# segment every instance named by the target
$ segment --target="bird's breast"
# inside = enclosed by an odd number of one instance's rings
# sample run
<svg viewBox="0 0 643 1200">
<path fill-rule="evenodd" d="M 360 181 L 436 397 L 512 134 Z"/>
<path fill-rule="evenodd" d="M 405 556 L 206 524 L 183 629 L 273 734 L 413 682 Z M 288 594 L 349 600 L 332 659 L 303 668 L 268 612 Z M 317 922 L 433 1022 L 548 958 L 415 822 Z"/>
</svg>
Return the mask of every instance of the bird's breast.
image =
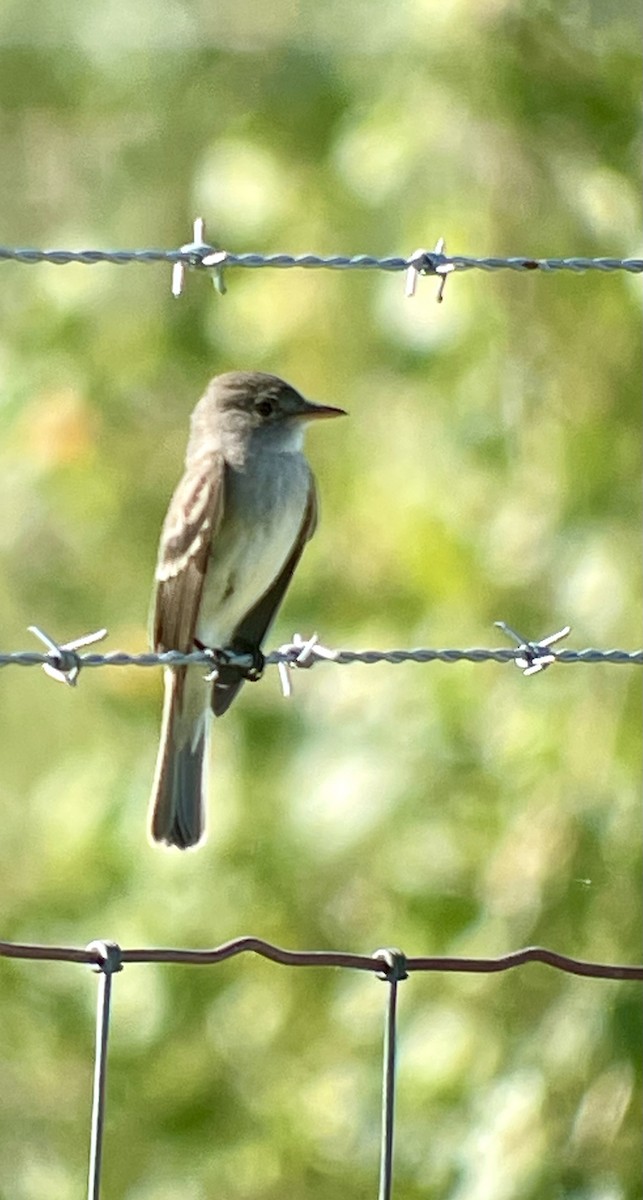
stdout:
<svg viewBox="0 0 643 1200">
<path fill-rule="evenodd" d="M 222 646 L 229 642 L 238 624 L 270 587 L 287 561 L 300 533 L 311 485 L 311 472 L 302 453 L 269 453 L 249 461 L 244 470 L 229 469 L 226 475 L 224 514 L 220 528 L 211 548 L 196 636 L 207 646 Z"/>
</svg>

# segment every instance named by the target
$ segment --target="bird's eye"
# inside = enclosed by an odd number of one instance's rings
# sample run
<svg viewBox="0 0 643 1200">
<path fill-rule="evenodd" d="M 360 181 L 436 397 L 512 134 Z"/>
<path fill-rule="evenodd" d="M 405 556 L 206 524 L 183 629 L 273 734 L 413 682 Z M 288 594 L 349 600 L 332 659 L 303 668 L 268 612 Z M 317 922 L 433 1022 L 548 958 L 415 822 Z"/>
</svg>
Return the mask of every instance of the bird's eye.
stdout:
<svg viewBox="0 0 643 1200">
<path fill-rule="evenodd" d="M 273 405 L 271 401 L 267 399 L 265 399 L 258 402 L 255 407 L 258 414 L 262 417 L 267 418 L 273 413 Z"/>
</svg>

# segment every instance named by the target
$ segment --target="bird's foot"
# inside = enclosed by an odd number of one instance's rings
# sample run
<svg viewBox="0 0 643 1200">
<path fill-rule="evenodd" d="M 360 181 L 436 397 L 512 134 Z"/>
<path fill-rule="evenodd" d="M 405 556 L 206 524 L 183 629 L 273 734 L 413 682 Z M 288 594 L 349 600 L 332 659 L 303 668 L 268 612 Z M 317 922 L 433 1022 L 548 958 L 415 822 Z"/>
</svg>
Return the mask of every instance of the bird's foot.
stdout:
<svg viewBox="0 0 643 1200">
<path fill-rule="evenodd" d="M 212 650 L 196 639 L 194 643 L 196 649 L 212 655 L 216 665 L 212 673 L 213 677 L 223 683 L 230 683 L 235 677 L 251 682 L 256 682 L 262 677 L 265 667 L 265 657 L 259 647 L 241 639 L 235 639 L 228 647 L 224 647 L 219 650 Z M 227 661 L 227 654 L 240 655 L 251 659 L 251 663 L 247 666 Z"/>
<path fill-rule="evenodd" d="M 260 648 L 257 646 L 236 638 L 231 646 L 235 653 L 246 655 L 252 659 L 251 665 L 247 667 L 239 667 L 238 669 L 244 680 L 251 682 L 256 682 L 262 677 L 265 667 L 265 657 Z"/>
</svg>

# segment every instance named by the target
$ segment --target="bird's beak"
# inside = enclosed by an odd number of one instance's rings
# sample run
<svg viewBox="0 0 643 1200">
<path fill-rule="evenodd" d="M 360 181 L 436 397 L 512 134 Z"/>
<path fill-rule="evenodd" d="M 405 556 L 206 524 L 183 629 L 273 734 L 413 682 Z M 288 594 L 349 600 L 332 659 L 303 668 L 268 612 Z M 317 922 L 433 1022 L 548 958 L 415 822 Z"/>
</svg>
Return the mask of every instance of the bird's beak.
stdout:
<svg viewBox="0 0 643 1200">
<path fill-rule="evenodd" d="M 302 406 L 292 416 L 308 421 L 315 420 L 328 419 L 344 415 L 349 415 L 343 409 L 326 405 L 318 404 L 302 399 Z"/>
</svg>

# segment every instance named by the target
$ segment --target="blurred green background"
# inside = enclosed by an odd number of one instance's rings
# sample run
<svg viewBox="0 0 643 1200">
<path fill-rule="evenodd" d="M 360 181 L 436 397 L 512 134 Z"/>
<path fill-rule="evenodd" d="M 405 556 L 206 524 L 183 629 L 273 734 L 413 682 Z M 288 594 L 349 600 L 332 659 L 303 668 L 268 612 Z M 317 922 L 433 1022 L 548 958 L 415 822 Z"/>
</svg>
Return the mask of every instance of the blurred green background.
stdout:
<svg viewBox="0 0 643 1200">
<path fill-rule="evenodd" d="M 0 301 L 0 648 L 37 648 L 25 628 L 35 622 L 63 641 L 106 624 L 111 648 L 143 650 L 159 527 L 182 464 L 189 413 L 211 374 L 236 367 L 280 373 L 312 398 L 348 408 L 351 419 L 310 433 L 309 454 L 319 478 L 323 516 L 268 646 L 315 629 L 331 647 L 499 645 L 498 617 L 536 639 L 571 623 L 571 646 L 634 647 L 640 642 L 640 277 L 467 273 L 449 281 L 441 308 L 430 279 L 407 301 L 401 274 L 230 270 L 225 299 L 195 273 L 176 302 L 166 267 L 3 265 Z M 293 947 L 368 951 L 394 943 L 410 954 L 495 955 L 535 942 L 587 959 L 634 962 L 640 958 L 640 675 L 635 667 L 563 666 L 527 681 L 510 665 L 334 667 L 296 676 L 294 703 L 282 703 L 275 671 L 250 688 L 215 731 L 208 844 L 184 857 L 148 845 L 145 816 L 160 723 L 161 679 L 158 670 L 87 670 L 76 691 L 51 684 L 39 670 L 6 669 L 0 678 L 1 938 L 78 945 L 103 936 L 131 945 L 208 946 L 247 932 Z M 193 216 L 204 215 L 210 238 L 232 251 L 407 254 L 444 236 L 451 253 L 543 256 L 639 254 L 639 8 L 632 2 L 529 0 L 271 0 L 271 4 L 63 0 L 40 6 L 5 0 L 0 9 L 0 239 L 5 245 L 173 248 L 189 239 Z M 245 957 L 216 968 L 129 967 L 115 980 L 103 1194 L 132 1200 L 368 1196 L 376 1192 L 381 1031 L 386 989 L 376 979 L 329 971 L 299 972 Z M 639 1195 L 640 997 L 637 985 L 569 978 L 540 966 L 501 976 L 415 976 L 401 987 L 396 1197 L 462 1200 L 622 1200 Z M 81 1194 L 86 1164 L 96 979 L 83 967 L 0 961 L 0 1194 L 19 1200 L 57 1200 Z"/>
</svg>

